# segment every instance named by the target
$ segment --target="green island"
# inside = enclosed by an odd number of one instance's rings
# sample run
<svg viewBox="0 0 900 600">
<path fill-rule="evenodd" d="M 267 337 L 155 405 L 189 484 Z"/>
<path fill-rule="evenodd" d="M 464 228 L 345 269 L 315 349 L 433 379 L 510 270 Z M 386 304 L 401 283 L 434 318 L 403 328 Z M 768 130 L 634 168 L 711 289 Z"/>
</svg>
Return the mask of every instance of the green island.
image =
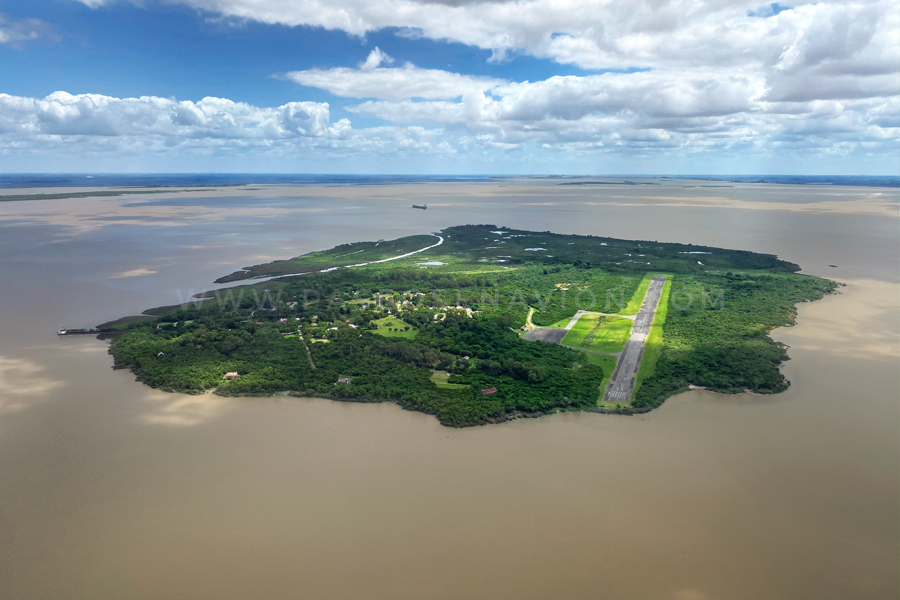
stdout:
<svg viewBox="0 0 900 600">
<path fill-rule="evenodd" d="M 788 357 L 785 347 L 768 337 L 772 328 L 794 324 L 797 305 L 836 291 L 836 282 L 797 273 L 799 266 L 765 254 L 692 245 L 524 231 L 487 225 L 465 225 L 396 240 L 352 243 L 290 259 L 246 268 L 218 281 L 252 280 L 244 285 L 208 292 L 185 304 L 148 310 L 140 320 L 132 317 L 100 325 L 102 331 L 119 331 L 109 344 L 116 368 L 129 368 L 140 382 L 166 391 L 243 396 L 283 394 L 361 402 L 394 401 L 403 408 L 435 415 L 443 425 L 461 427 L 576 410 L 634 414 L 656 409 L 668 397 L 695 386 L 725 393 L 778 393 L 790 385 L 778 368 Z M 638 356 L 634 368 L 616 368 L 629 355 Z"/>
</svg>

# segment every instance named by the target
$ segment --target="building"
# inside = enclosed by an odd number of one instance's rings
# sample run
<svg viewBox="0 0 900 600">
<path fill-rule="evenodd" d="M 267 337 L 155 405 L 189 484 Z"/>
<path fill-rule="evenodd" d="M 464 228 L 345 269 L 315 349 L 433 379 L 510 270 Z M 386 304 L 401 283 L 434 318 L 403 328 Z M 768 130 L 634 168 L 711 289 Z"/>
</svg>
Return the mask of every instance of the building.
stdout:
<svg viewBox="0 0 900 600">
<path fill-rule="evenodd" d="M 240 377 L 238 373 L 236 372 L 227 372 L 224 377 L 225 380 L 232 380 L 236 379 Z"/>
</svg>

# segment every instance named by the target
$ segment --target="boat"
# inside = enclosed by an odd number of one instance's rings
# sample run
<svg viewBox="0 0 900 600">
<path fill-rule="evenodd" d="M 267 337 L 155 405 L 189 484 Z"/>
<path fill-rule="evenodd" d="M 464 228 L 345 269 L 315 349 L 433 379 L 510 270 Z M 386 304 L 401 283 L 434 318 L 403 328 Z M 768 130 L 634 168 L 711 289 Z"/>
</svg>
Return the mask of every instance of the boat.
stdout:
<svg viewBox="0 0 900 600">
<path fill-rule="evenodd" d="M 413 204 L 412 207 L 416 209 L 427 209 L 427 205 L 419 205 Z"/>
<path fill-rule="evenodd" d="M 59 329 L 57 334 L 61 336 L 66 335 L 91 334 L 97 334 L 102 333 L 99 329 L 95 328 L 87 329 L 80 328 L 76 329 Z"/>
</svg>

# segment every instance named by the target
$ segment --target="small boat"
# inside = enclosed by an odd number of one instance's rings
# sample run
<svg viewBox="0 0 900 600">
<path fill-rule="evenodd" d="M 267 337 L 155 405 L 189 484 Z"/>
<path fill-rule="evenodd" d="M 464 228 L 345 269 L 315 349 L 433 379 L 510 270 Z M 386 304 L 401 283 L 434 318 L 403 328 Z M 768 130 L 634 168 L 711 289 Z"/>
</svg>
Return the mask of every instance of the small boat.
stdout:
<svg viewBox="0 0 900 600">
<path fill-rule="evenodd" d="M 419 205 L 413 204 L 412 207 L 416 209 L 427 209 L 427 205 Z"/>
</svg>

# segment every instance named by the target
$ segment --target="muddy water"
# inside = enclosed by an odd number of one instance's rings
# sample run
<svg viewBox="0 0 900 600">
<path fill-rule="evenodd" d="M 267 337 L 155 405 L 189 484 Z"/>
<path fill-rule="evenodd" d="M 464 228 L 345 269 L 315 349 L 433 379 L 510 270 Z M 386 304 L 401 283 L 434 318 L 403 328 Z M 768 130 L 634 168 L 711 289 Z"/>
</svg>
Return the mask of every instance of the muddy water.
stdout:
<svg viewBox="0 0 900 600">
<path fill-rule="evenodd" d="M 315 598 L 634 598 L 688 600 L 784 598 L 897 598 L 900 440 L 900 278 L 896 190 L 791 186 L 689 187 L 683 182 L 655 187 L 573 186 L 562 191 L 551 182 L 509 181 L 497 184 L 354 187 L 267 187 L 185 195 L 0 203 L 0 376 L 0 598 L 146 599 Z M 697 243 L 778 253 L 812 273 L 846 281 L 842 294 L 800 307 L 798 326 L 776 332 L 793 357 L 783 368 L 794 385 L 781 395 L 724 397 L 704 392 L 683 393 L 649 415 L 632 418 L 579 413 L 460 431 L 442 428 L 433 418 L 391 406 L 343 404 L 320 400 L 228 399 L 158 393 L 111 369 L 104 343 L 88 338 L 56 338 L 57 327 L 90 325 L 206 289 L 215 277 L 246 265 L 357 240 L 395 237 L 462 223 L 487 223 L 532 229 Z M 407 209 L 411 200 L 428 202 L 428 212 Z"/>
</svg>

